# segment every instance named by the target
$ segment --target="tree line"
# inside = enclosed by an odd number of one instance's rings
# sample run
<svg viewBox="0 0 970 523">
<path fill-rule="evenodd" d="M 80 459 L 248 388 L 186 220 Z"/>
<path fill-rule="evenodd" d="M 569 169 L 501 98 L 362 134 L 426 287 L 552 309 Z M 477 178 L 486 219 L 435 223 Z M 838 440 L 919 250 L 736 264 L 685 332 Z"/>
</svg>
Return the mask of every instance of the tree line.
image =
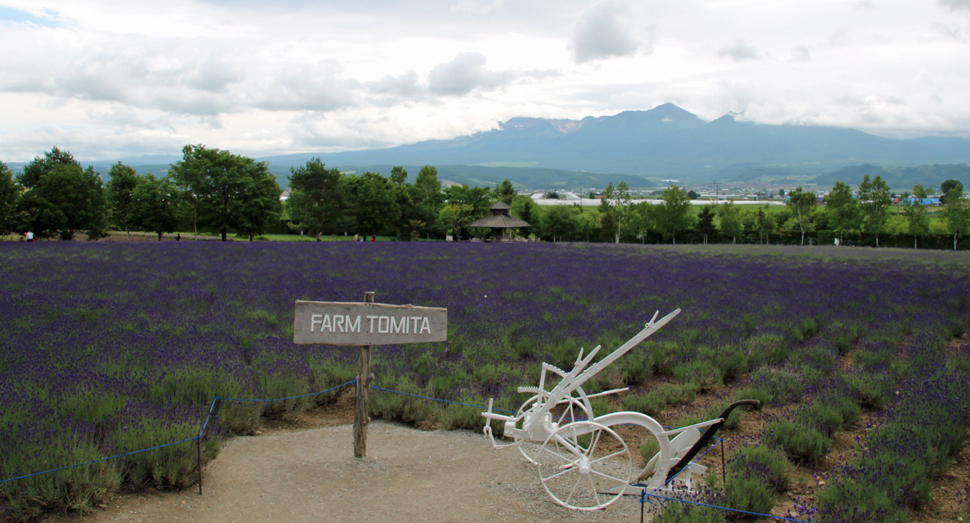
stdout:
<svg viewBox="0 0 970 523">
<path fill-rule="evenodd" d="M 697 216 L 692 212 L 689 194 L 682 188 L 673 185 L 663 192 L 662 201 L 633 203 L 625 183 L 606 187 L 595 224 L 582 216 L 582 212 L 574 209 L 569 217 L 562 211 L 555 211 L 561 217 L 554 230 L 565 240 L 581 240 L 590 233 L 595 237 L 598 229 L 600 239 L 618 242 L 677 242 L 678 236 L 705 243 L 719 241 L 770 243 L 773 239 L 788 243 L 793 235 L 799 244 L 816 241 L 809 234 L 833 243 L 844 244 L 853 240 L 873 239 L 876 247 L 880 246 L 880 237 L 888 233 L 897 234 L 904 232 L 894 227 L 890 219 L 896 196 L 880 176 L 872 178 L 866 175 L 855 193 L 845 182 L 838 181 L 823 200 L 814 192 L 801 187 L 789 191 L 785 208 L 778 210 L 766 206 L 742 211 L 733 201 L 703 206 Z M 960 237 L 970 232 L 970 209 L 960 181 L 948 180 L 940 184 L 942 209 L 933 214 L 939 217 L 943 230 L 952 237 L 955 251 Z M 935 191 L 918 183 L 914 188 L 898 196 L 907 234 L 912 237 L 914 249 L 919 247 L 919 238 L 931 235 L 931 211 L 927 200 Z"/>
<path fill-rule="evenodd" d="M 252 239 L 266 232 L 317 235 L 357 234 L 391 236 L 402 240 L 485 237 L 492 231 L 467 228 L 469 223 L 488 214 L 490 205 L 498 200 L 510 205 L 512 214 L 532 225 L 516 233 L 548 241 L 637 242 L 743 242 L 812 241 L 826 233 L 844 242 L 852 235 L 875 238 L 875 245 L 888 230 L 894 194 L 880 177 L 865 177 L 855 195 L 847 184 L 838 181 L 820 205 L 817 194 L 799 187 L 789 192 L 785 209 L 741 209 L 732 202 L 707 205 L 697 215 L 691 208 L 689 191 L 672 184 L 657 202 L 635 201 L 626 182 L 607 186 L 595 211 L 574 205 L 540 207 L 529 197 L 518 194 L 509 179 L 493 187 L 443 186 L 433 165 L 421 168 L 412 184 L 404 167 L 394 167 L 388 178 L 377 173 L 347 174 L 314 158 L 290 170 L 288 200 L 281 202 L 281 189 L 265 163 L 202 145 L 186 145 L 181 160 L 172 164 L 166 176 L 140 175 L 121 162 L 110 167 L 107 184 L 91 166 L 84 170 L 71 154 L 56 147 L 28 163 L 17 177 L 0 161 L 0 233 L 33 231 L 36 237 L 71 239 L 81 230 L 92 240 L 105 236 L 109 229 L 149 231 L 161 236 L 175 231 L 216 232 L 225 241 L 230 233 Z M 970 225 L 970 211 L 960 183 L 950 179 L 942 184 L 943 209 L 938 213 L 955 247 Z M 903 215 L 914 244 L 930 233 L 930 212 L 923 200 L 934 191 L 919 184 L 904 196 Z"/>
</svg>

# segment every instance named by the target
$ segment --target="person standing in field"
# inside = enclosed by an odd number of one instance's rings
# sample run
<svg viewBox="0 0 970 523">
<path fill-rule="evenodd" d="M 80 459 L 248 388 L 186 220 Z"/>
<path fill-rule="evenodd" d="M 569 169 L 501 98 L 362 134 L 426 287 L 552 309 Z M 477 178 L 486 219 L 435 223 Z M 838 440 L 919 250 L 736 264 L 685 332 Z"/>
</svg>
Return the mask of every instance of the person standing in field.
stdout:
<svg viewBox="0 0 970 523">
<path fill-rule="evenodd" d="M 372 242 L 376 242 L 376 235 L 372 235 Z"/>
<path fill-rule="evenodd" d="M 25 234 L 25 241 L 28 242 L 33 242 L 34 240 L 34 233 L 31 231 L 27 231 Z"/>
</svg>

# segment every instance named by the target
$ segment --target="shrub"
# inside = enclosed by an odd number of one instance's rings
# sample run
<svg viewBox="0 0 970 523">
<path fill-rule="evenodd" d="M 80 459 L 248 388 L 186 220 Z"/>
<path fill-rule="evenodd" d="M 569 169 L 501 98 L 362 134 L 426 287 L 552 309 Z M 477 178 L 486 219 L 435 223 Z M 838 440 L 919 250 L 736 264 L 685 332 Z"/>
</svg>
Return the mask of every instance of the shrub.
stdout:
<svg viewBox="0 0 970 523">
<path fill-rule="evenodd" d="M 611 365 L 618 366 L 618 367 L 624 386 L 637 386 L 643 384 L 653 373 L 652 359 L 650 355 L 643 351 L 631 351 Z"/>
<path fill-rule="evenodd" d="M 636 395 L 630 394 L 624 397 L 622 401 L 623 410 L 643 413 L 655 417 L 667 406 L 665 397 L 661 394 L 657 394 L 655 392 L 642 395 Z"/>
<path fill-rule="evenodd" d="M 788 366 L 779 368 L 773 367 L 761 367 L 751 376 L 751 384 L 770 393 L 772 401 L 791 402 L 799 399 L 805 394 L 805 387 L 802 383 L 802 377 L 796 369 Z"/>
<path fill-rule="evenodd" d="M 908 513 L 906 509 L 896 506 L 885 490 L 875 488 L 870 484 L 851 478 L 843 476 L 835 479 L 830 485 L 819 493 L 816 501 L 818 509 L 816 513 L 817 520 L 824 523 L 869 523 L 875 521 L 894 521 L 903 522 L 908 521 Z"/>
<path fill-rule="evenodd" d="M 734 345 L 725 345 L 713 350 L 713 354 L 710 357 L 714 362 L 720 373 L 724 382 L 733 380 L 743 373 L 748 370 L 749 360 L 748 356 L 741 347 Z"/>
<path fill-rule="evenodd" d="M 655 374 L 662 375 L 671 375 L 673 368 L 686 359 L 687 355 L 691 353 L 691 348 L 685 344 L 680 344 L 668 341 L 661 344 L 652 345 L 650 350 L 652 370 Z"/>
<path fill-rule="evenodd" d="M 425 399 L 376 390 L 372 390 L 370 397 L 370 412 L 373 417 L 379 417 L 389 421 L 399 421 L 407 423 L 413 423 L 426 420 L 432 415 L 434 411 L 430 403 Z M 399 376 L 395 383 L 387 387 L 391 389 L 412 394 L 424 395 L 424 391 L 419 388 L 412 380 L 404 376 Z"/>
<path fill-rule="evenodd" d="M 862 407 L 871 410 L 876 411 L 884 409 L 889 403 L 892 392 L 893 383 L 888 378 L 885 374 L 856 373 L 856 374 L 846 377 L 846 383 L 849 389 L 858 397 Z"/>
<path fill-rule="evenodd" d="M 603 396 L 591 398 L 589 401 L 592 409 L 593 416 L 600 416 L 618 411 L 615 405 L 611 402 L 609 397 Z"/>
<path fill-rule="evenodd" d="M 748 339 L 746 343 L 745 352 L 748 358 L 748 370 L 760 368 L 764 365 L 769 365 L 777 363 L 788 357 L 788 352 L 789 348 L 782 337 L 774 334 L 762 334 Z"/>
<path fill-rule="evenodd" d="M 822 340 L 817 342 L 813 342 L 802 347 L 791 356 L 789 361 L 794 365 L 804 374 L 803 366 L 817 372 L 824 377 L 830 376 L 837 366 L 837 352 L 834 345 L 830 345 Z"/>
<path fill-rule="evenodd" d="M 695 360 L 675 366 L 672 370 L 673 376 L 682 383 L 694 382 L 702 392 L 715 386 L 723 383 L 723 375 L 719 368 L 717 368 L 713 362 L 705 360 L 695 359 Z"/>
<path fill-rule="evenodd" d="M 860 327 L 857 325 L 846 325 L 841 322 L 836 322 L 823 329 L 823 335 L 834 343 L 838 354 L 843 356 L 849 353 L 853 347 L 859 340 L 859 333 Z"/>
<path fill-rule="evenodd" d="M 659 450 L 659 444 L 656 438 L 651 435 L 648 435 L 645 441 L 640 445 L 639 449 L 641 456 L 645 462 L 650 460 Z"/>
<path fill-rule="evenodd" d="M 765 428 L 764 438 L 767 442 L 782 449 L 789 458 L 796 463 L 805 463 L 811 465 L 817 465 L 828 453 L 832 441 L 830 437 L 826 436 L 813 427 L 796 424 L 789 420 L 782 419 L 769 423 Z"/>
<path fill-rule="evenodd" d="M 653 517 L 652 521 L 659 523 L 722 523 L 726 521 L 726 516 L 728 513 L 711 507 L 676 501 L 664 501 L 661 511 Z"/>
<path fill-rule="evenodd" d="M 732 475 L 740 477 L 761 478 L 765 484 L 771 487 L 774 492 L 781 493 L 789 489 L 790 485 L 789 474 L 794 468 L 785 455 L 777 450 L 763 445 L 741 447 L 734 454 L 727 464 L 727 472 Z"/>
<path fill-rule="evenodd" d="M 832 405 L 824 404 L 817 400 L 815 403 L 808 407 L 800 409 L 794 416 L 795 423 L 807 427 L 811 427 L 823 434 L 830 437 L 843 429 L 843 418 L 841 413 L 836 406 Z"/>
<path fill-rule="evenodd" d="M 697 391 L 697 385 L 692 383 L 678 384 L 669 384 L 664 384 L 644 395 L 628 395 L 623 398 L 623 404 L 624 410 L 639 412 L 652 416 L 658 416 L 666 407 L 681 404 L 689 404 L 693 402 Z M 595 415 L 600 415 L 599 411 L 594 408 Z M 593 398 L 593 402 L 601 398 Z"/>
<path fill-rule="evenodd" d="M 728 506 L 734 509 L 764 514 L 769 513 L 774 507 L 776 503 L 775 496 L 760 477 L 740 476 L 728 476 L 725 491 Z"/>
</svg>

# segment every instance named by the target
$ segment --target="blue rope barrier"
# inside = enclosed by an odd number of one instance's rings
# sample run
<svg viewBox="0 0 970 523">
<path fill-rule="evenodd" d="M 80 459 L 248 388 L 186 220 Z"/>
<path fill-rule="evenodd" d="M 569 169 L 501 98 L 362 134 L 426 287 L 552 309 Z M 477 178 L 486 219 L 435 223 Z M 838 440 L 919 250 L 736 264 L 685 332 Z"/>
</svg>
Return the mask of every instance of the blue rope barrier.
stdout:
<svg viewBox="0 0 970 523">
<path fill-rule="evenodd" d="M 663 496 L 656 494 L 645 494 L 645 490 L 641 497 L 641 503 L 646 503 L 643 500 L 644 497 L 654 497 L 662 499 L 695 505 L 704 507 L 713 508 L 718 510 L 735 512 L 750 515 L 798 523 L 816 523 L 809 521 L 781 516 L 777 516 L 724 507 L 703 503 Z"/>
<path fill-rule="evenodd" d="M 107 457 L 54 469 L 20 476 L 8 479 L 0 480 L 0 484 L 36 476 L 57 472 L 104 461 L 120 458 L 166 447 L 180 444 L 201 439 L 205 431 L 214 412 L 215 406 L 219 399 L 231 401 L 240 401 L 263 402 L 281 401 L 322 394 L 335 390 L 356 382 L 355 379 L 323 391 L 286 398 L 272 399 L 246 399 L 230 398 L 215 396 L 209 410 L 208 414 L 200 432 L 197 436 L 179 441 L 156 446 L 113 456 Z"/>
<path fill-rule="evenodd" d="M 183 443 L 197 440 L 201 436 L 197 436 L 192 438 L 186 439 L 176 442 L 170 443 L 117 455 L 98 459 L 86 462 L 63 467 L 46 471 L 29 474 L 0 481 L 0 484 L 8 482 L 51 473 L 75 468 L 81 466 L 123 457 L 158 449 Z"/>
<path fill-rule="evenodd" d="M 427 400 L 456 405 L 476 408 L 483 410 L 487 410 L 487 408 L 482 406 L 451 401 L 425 396 L 388 389 L 372 385 L 371 388 L 379 390 Z M 498 412 L 502 412 L 515 414 L 515 411 L 494 408 L 491 410 Z"/>
<path fill-rule="evenodd" d="M 641 484 L 637 484 L 634 486 L 644 486 L 640 499 L 641 506 L 648 502 L 646 498 L 651 497 L 711 508 L 723 511 L 728 511 L 792 522 L 799 523 L 815 523 L 810 521 L 753 512 L 697 502 L 676 498 L 667 497 L 656 493 L 657 488 L 647 494 L 647 487 Z M 701 454 L 695 458 L 695 462 L 719 445 L 723 444 L 723 438 L 717 438 L 717 444 L 713 445 L 707 449 Z M 665 486 L 671 482 L 681 473 L 688 468 L 686 466 L 664 483 Z"/>
</svg>

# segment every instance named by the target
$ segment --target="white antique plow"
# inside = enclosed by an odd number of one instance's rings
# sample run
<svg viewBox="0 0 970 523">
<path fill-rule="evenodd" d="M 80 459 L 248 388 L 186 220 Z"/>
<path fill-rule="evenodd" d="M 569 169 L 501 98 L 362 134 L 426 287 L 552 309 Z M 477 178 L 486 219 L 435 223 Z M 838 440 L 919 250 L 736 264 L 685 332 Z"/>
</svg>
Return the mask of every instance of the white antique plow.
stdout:
<svg viewBox="0 0 970 523">
<path fill-rule="evenodd" d="M 605 508 L 624 494 L 640 494 L 644 487 L 632 485 L 642 481 L 649 492 L 661 490 L 691 490 L 693 474 L 703 474 L 707 468 L 689 461 L 704 447 L 734 408 L 758 402 L 744 399 L 731 405 L 716 419 L 667 431 L 656 420 L 642 413 L 625 411 L 595 417 L 589 398 L 624 392 L 627 388 L 610 390 L 590 395 L 581 388 L 589 379 L 658 330 L 681 312 L 677 309 L 658 321 L 656 313 L 642 331 L 596 364 L 589 365 L 602 347 L 598 346 L 584 358 L 582 349 L 572 370 L 567 372 L 544 362 L 538 387 L 518 387 L 518 393 L 532 394 L 513 417 L 492 413 L 492 398 L 483 417 L 504 422 L 504 436 L 515 441 L 504 445 L 497 443 L 487 422 L 483 430 L 495 449 L 516 446 L 527 460 L 536 466 L 543 486 L 556 503 L 571 509 L 594 510 Z M 659 450 L 641 471 L 634 468 L 631 450 L 623 439 L 613 428 L 621 425 L 633 425 L 645 428 L 657 439 Z M 545 389 L 547 371 L 562 378 L 551 391 Z"/>
</svg>

